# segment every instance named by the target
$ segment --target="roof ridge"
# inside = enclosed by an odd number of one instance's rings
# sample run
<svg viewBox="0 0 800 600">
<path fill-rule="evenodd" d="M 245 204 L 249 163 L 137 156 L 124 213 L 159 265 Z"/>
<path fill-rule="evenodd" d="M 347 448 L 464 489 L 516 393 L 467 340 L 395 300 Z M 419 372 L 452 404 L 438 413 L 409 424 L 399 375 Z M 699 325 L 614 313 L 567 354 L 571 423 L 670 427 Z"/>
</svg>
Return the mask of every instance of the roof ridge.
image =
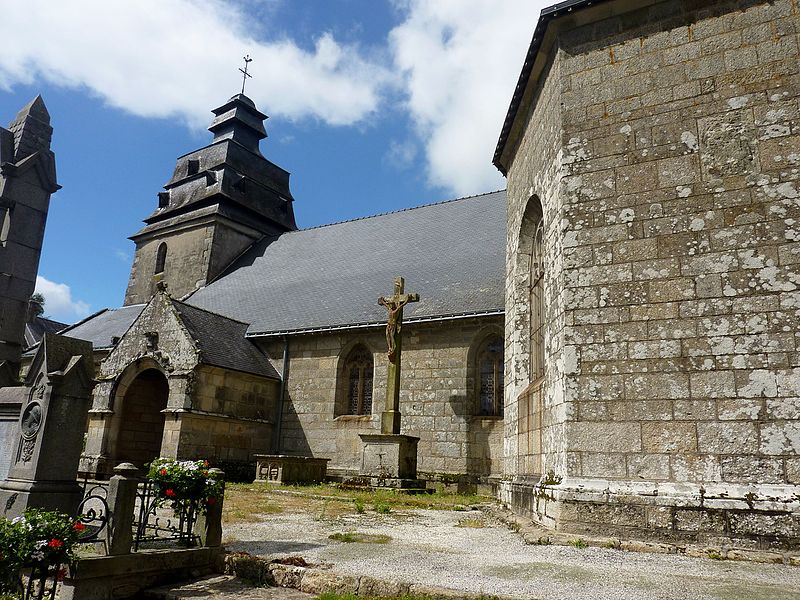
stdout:
<svg viewBox="0 0 800 600">
<path fill-rule="evenodd" d="M 222 314 L 181 301 L 174 298 L 170 297 L 170 301 L 175 304 L 178 304 L 189 307 L 191 309 L 200 311 L 219 317 L 244 325 L 249 327 L 250 323 L 245 322 L 238 319 L 232 318 Z"/>
<path fill-rule="evenodd" d="M 289 234 L 297 233 L 314 230 L 341 224 L 355 222 L 373 218 L 406 212 L 428 207 L 442 205 L 459 201 L 472 199 L 493 194 L 506 191 L 506 187 L 492 191 L 439 201 L 395 210 L 342 220 L 310 227 L 282 233 L 281 236 Z"/>
</svg>

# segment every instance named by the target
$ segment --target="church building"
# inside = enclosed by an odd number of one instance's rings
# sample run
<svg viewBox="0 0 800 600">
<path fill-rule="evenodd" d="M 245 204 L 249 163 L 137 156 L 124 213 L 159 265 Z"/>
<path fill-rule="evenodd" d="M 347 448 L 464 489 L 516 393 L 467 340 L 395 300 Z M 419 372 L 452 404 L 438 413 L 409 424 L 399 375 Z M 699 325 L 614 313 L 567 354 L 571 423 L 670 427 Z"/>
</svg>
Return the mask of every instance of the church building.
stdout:
<svg viewBox="0 0 800 600">
<path fill-rule="evenodd" d="M 288 173 L 262 156 L 259 143 L 266 135 L 263 114 L 241 93 L 214 111 L 211 144 L 179 158 L 175 170 L 143 228 L 132 237 L 136 250 L 124 307 L 99 312 L 62 333 L 93 342 L 99 363 L 82 471 L 105 476 L 122 460 L 142 465 L 156 457 L 207 458 L 230 469 L 251 465 L 256 452 L 330 458 L 329 474 L 357 475 L 362 459 L 361 434 L 379 433 L 387 380 L 386 310 L 377 303 L 378 297 L 392 291 L 395 276 L 401 276 L 421 300 L 405 308 L 401 408 L 403 433 L 420 437 L 418 470 L 428 478 L 460 476 L 474 484 L 502 472 L 505 193 L 497 192 L 298 231 Z"/>
<path fill-rule="evenodd" d="M 563 531 L 630 538 L 715 540 L 750 547 L 800 543 L 800 247 L 797 225 L 800 209 L 800 8 L 793 1 L 571 0 L 542 11 L 497 146 L 494 163 L 507 177 L 505 464 L 502 497 L 518 511 Z"/>
<path fill-rule="evenodd" d="M 143 228 L 132 237 L 136 250 L 124 306 L 100 312 L 61 332 L 93 343 L 98 372 L 81 469 L 90 475 L 106 475 L 121 461 L 142 465 L 156 457 L 207 458 L 227 470 L 252 465 L 254 453 L 274 453 L 330 459 L 329 474 L 357 475 L 362 458 L 361 434 L 379 433 L 387 386 L 386 310 L 378 303 L 400 275 L 419 300 L 405 307 L 400 402 L 402 433 L 419 437 L 418 468 L 421 478 L 491 484 L 512 509 L 549 527 L 570 533 L 747 548 L 797 548 L 800 542 L 800 8 L 794 0 L 566 0 L 541 12 L 496 148 L 493 163 L 506 177 L 508 189 L 299 231 L 287 172 L 261 155 L 265 117 L 245 95 L 236 95 L 214 111 L 211 144 L 181 157 Z M 40 211 L 56 188 L 46 111 L 35 102 L 11 132 L 0 129 L 3 172 L 35 179 Z M 29 277 L 0 289 L 20 315 L 33 278 Z M 22 332 L 0 349 L 17 357 Z M 25 205 L 0 186 L 2 205 Z M 34 156 L 19 140 L 40 139 Z M 20 399 L 2 391 L 0 409 Z M 13 234 L 0 250 L 15 251 Z"/>
</svg>

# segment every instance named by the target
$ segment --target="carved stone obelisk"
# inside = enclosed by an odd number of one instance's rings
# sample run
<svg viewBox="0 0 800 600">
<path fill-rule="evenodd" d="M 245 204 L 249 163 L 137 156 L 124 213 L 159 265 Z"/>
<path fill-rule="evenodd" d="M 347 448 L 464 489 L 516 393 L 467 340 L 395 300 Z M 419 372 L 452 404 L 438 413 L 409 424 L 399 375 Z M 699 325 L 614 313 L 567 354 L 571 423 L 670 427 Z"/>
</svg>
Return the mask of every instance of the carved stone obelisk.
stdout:
<svg viewBox="0 0 800 600">
<path fill-rule="evenodd" d="M 419 301 L 419 294 L 404 294 L 404 278 L 396 277 L 394 284 L 394 295 L 378 298 L 378 304 L 385 307 L 388 313 L 386 331 L 388 368 L 385 407 L 381 415 L 381 434 L 360 434 L 363 445 L 361 475 L 371 478 L 372 485 L 398 487 L 416 486 L 417 445 L 420 438 L 401 434 L 401 415 L 399 403 L 402 348 L 402 331 L 403 309 L 408 303 Z"/>
</svg>

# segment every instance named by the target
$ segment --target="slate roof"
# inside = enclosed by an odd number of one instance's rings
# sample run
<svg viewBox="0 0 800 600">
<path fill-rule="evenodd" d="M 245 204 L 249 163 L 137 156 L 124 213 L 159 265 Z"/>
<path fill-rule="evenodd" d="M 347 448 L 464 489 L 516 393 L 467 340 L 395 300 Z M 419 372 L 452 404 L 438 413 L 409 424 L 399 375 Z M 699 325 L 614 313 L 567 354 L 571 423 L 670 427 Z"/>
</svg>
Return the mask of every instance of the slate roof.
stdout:
<svg viewBox="0 0 800 600">
<path fill-rule="evenodd" d="M 247 324 L 174 300 L 172 303 L 190 334 L 199 346 L 201 363 L 277 379 L 280 377 L 265 355 L 250 341 L 245 338 Z"/>
<path fill-rule="evenodd" d="M 24 337 L 25 347 L 30 348 L 39 343 L 45 333 L 57 333 L 61 330 L 67 327 L 67 324 L 46 318 L 37 316 L 31 321 L 26 322 Z"/>
<path fill-rule="evenodd" d="M 80 339 L 91 341 L 95 349 L 108 348 L 112 347 L 112 336 L 121 337 L 138 317 L 144 308 L 146 304 L 137 304 L 114 309 L 105 309 L 62 331 L 63 335 Z"/>
<path fill-rule="evenodd" d="M 310 229 L 288 232 L 260 243 L 233 265 L 222 277 L 191 295 L 186 303 L 250 323 L 247 335 L 263 335 L 378 324 L 385 321 L 386 311 L 377 304 L 377 297 L 391 293 L 394 277 L 400 275 L 406 278 L 406 291 L 420 293 L 420 302 L 409 305 L 405 312 L 405 321 L 483 314 L 500 314 L 504 309 L 505 255 L 506 229 L 505 191 L 499 191 Z"/>
</svg>

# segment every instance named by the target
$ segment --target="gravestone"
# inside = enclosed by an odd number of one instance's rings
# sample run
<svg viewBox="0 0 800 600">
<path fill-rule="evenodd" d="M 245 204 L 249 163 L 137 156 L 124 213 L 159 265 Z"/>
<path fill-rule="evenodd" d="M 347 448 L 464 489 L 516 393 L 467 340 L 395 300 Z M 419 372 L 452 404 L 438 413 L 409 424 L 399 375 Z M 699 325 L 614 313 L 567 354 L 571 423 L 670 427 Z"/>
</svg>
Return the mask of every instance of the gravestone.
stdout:
<svg viewBox="0 0 800 600">
<path fill-rule="evenodd" d="M 386 297 L 380 297 L 377 302 L 388 310 L 386 332 L 388 369 L 385 411 L 381 414 L 381 434 L 359 434 L 363 444 L 360 476 L 369 478 L 372 485 L 394 487 L 417 487 L 420 483 L 416 481 L 418 437 L 401 435 L 401 414 L 399 404 L 402 349 L 402 331 L 403 309 L 406 304 L 419 301 L 419 294 L 404 294 L 404 278 L 396 277 L 394 284 L 394 295 Z"/>
<path fill-rule="evenodd" d="M 22 388 L 22 407 L 16 430 L 10 468 L 6 479 L 0 483 L 0 513 L 9 518 L 21 515 L 29 506 L 73 514 L 82 496 L 82 491 L 76 480 L 91 394 L 94 383 L 92 349 L 90 342 L 53 334 L 45 334 L 31 365 Z"/>
</svg>

